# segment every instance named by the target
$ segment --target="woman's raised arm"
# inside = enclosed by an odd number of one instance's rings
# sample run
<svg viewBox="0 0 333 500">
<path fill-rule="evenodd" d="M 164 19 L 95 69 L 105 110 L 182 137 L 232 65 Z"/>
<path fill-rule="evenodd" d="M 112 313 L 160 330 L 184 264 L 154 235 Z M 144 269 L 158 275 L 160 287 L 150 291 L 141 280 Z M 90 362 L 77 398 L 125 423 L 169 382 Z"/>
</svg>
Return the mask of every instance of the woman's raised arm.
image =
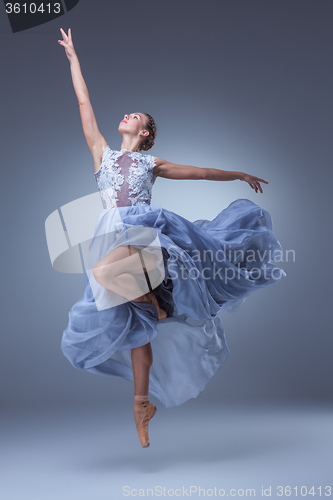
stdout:
<svg viewBox="0 0 333 500">
<path fill-rule="evenodd" d="M 80 64 L 73 45 L 71 31 L 70 27 L 68 30 L 68 36 L 61 27 L 60 30 L 64 39 L 58 42 L 65 48 L 66 55 L 70 62 L 71 74 L 74 88 L 78 102 L 84 135 L 89 149 L 93 157 L 95 165 L 95 169 L 99 167 L 103 152 L 103 146 L 107 145 L 106 141 L 99 130 L 95 116 L 90 100 L 88 90 L 82 75 Z"/>
</svg>

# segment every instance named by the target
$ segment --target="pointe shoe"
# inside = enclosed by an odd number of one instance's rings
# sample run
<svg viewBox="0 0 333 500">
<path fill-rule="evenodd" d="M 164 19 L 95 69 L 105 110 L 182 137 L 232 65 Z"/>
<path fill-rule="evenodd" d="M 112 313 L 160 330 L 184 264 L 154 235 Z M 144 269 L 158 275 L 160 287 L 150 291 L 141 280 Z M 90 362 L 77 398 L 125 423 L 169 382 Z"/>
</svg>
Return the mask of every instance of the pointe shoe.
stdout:
<svg viewBox="0 0 333 500">
<path fill-rule="evenodd" d="M 158 315 L 158 320 L 162 320 L 166 318 L 167 316 L 167 312 L 162 309 L 161 309 L 159 305 L 156 297 L 154 293 L 152 292 L 147 293 L 147 295 L 150 304 L 151 304 L 157 309 Z"/>
<path fill-rule="evenodd" d="M 152 405 L 154 404 L 149 404 L 146 410 L 146 413 L 141 422 L 139 426 L 137 431 L 140 442 L 143 448 L 144 447 L 148 447 L 150 443 L 148 433 L 148 424 L 151 418 L 155 415 L 156 411 L 156 406 Z"/>
<path fill-rule="evenodd" d="M 148 424 L 150 420 L 155 414 L 157 409 L 155 405 L 154 405 L 150 403 L 146 406 L 146 411 L 140 423 L 137 428 L 137 431 L 140 442 L 142 447 L 144 448 L 149 447 L 150 441 L 149 442 L 148 429 Z"/>
</svg>

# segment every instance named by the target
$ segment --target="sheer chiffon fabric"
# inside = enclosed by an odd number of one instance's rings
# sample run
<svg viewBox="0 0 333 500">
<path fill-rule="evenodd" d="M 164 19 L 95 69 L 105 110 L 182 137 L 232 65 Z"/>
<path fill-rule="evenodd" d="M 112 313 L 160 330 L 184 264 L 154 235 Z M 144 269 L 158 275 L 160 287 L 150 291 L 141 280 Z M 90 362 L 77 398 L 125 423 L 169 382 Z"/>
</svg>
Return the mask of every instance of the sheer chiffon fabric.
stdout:
<svg viewBox="0 0 333 500">
<path fill-rule="evenodd" d="M 99 215 L 91 242 L 83 295 L 69 312 L 69 321 L 62 338 L 61 347 L 64 354 L 75 368 L 106 376 L 118 376 L 133 382 L 131 349 L 151 342 L 153 353 L 153 364 L 150 371 L 149 392 L 157 398 L 165 408 L 180 405 L 199 394 L 228 357 L 229 352 L 221 316 L 224 311 L 237 311 L 248 296 L 258 290 L 279 282 L 287 274 L 270 260 L 280 260 L 282 248 L 273 231 L 271 214 L 247 198 L 235 200 L 212 220 L 199 220 L 192 222 L 171 211 L 151 204 L 147 191 L 141 188 L 147 198 L 138 204 L 129 205 L 131 189 L 127 193 L 127 205 L 104 208 Z M 91 270 L 94 264 L 114 248 L 129 244 L 155 254 L 157 266 L 150 276 L 160 307 L 167 311 L 168 317 L 158 322 L 156 308 L 150 304 L 130 301 L 101 286 L 95 281 Z M 144 170 L 149 177 L 150 191 L 154 181 L 151 176 L 155 157 L 150 157 Z M 113 200 L 118 193 L 113 188 Z M 143 275 L 138 277 L 138 282 L 145 279 Z M 110 188 L 104 183 L 102 190 Z"/>
</svg>

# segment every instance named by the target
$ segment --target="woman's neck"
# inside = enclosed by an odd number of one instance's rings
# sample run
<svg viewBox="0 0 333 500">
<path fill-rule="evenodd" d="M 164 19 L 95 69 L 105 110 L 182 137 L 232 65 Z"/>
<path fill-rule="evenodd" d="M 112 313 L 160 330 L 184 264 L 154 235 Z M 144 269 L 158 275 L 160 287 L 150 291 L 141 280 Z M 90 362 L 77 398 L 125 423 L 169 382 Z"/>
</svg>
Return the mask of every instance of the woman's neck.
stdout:
<svg viewBox="0 0 333 500">
<path fill-rule="evenodd" d="M 121 149 L 125 149 L 129 151 L 135 152 L 139 152 L 139 149 L 140 143 L 134 142 L 130 142 L 132 143 L 123 140 L 121 144 Z"/>
</svg>

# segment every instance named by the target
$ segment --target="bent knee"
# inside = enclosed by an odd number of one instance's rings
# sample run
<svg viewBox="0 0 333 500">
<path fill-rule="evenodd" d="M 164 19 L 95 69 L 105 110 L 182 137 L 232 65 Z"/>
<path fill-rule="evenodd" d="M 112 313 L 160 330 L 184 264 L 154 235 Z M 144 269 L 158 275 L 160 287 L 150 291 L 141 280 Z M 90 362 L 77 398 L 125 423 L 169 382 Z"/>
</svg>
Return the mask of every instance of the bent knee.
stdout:
<svg viewBox="0 0 333 500">
<path fill-rule="evenodd" d="M 108 282 L 113 276 L 112 271 L 109 266 L 105 266 L 97 265 L 97 264 L 93 267 L 92 272 L 94 277 L 97 282 L 102 285 L 105 283 L 105 280 L 108 279 Z"/>
<path fill-rule="evenodd" d="M 92 270 L 92 274 L 93 274 L 95 280 L 96 280 L 99 284 L 102 279 L 102 271 L 100 266 L 95 265 Z"/>
<path fill-rule="evenodd" d="M 97 264 L 93 267 L 92 272 L 95 279 L 99 284 L 105 283 L 106 279 L 109 283 L 109 281 L 118 276 L 118 270 L 117 263 L 110 263 L 112 264 L 101 265 Z"/>
</svg>

